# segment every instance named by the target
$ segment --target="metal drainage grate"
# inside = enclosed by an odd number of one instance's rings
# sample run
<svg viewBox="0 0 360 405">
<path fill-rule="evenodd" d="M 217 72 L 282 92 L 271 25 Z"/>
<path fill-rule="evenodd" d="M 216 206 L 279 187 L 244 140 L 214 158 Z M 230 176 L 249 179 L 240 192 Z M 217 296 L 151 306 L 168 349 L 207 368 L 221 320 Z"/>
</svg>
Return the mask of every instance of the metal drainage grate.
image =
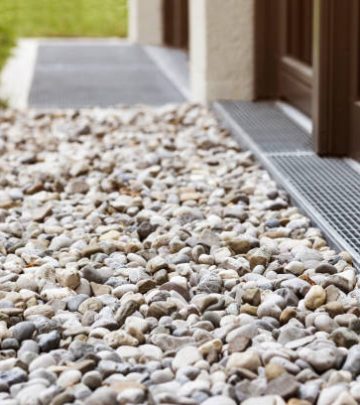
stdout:
<svg viewBox="0 0 360 405">
<path fill-rule="evenodd" d="M 285 177 L 284 181 L 289 181 L 310 203 L 318 212 L 320 215 L 328 221 L 336 232 L 343 237 L 357 255 L 360 255 L 360 175 L 342 159 L 322 159 L 315 155 L 311 156 L 304 156 L 280 155 L 278 156 L 272 156 L 271 159 Z"/>
<path fill-rule="evenodd" d="M 255 142 L 266 152 L 287 152 L 312 151 L 312 142 L 311 137 L 294 123 L 277 107 L 271 103 L 257 103 L 224 101 L 220 103 L 226 111 L 236 122 L 251 138 Z"/>
<path fill-rule="evenodd" d="M 287 190 L 292 198 L 324 233 L 330 243 L 337 248 L 347 250 L 352 254 L 355 264 L 360 268 L 360 172 L 354 169 L 353 165 L 346 159 L 321 158 L 314 153 L 311 148 L 311 137 L 302 129 L 290 120 L 276 105 L 269 103 L 231 102 L 227 101 L 214 103 L 214 109 L 218 116 L 233 133 L 236 139 L 245 146 L 252 150 L 257 157 L 269 171 L 278 183 Z"/>
</svg>

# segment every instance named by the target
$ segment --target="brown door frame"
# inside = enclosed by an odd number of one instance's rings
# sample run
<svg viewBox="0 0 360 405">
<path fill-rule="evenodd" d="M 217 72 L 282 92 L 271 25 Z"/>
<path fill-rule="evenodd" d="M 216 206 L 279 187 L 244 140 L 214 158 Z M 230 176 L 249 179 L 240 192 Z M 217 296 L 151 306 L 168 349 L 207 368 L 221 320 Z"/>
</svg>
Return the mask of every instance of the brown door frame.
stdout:
<svg viewBox="0 0 360 405">
<path fill-rule="evenodd" d="M 280 5 L 278 0 L 256 0 L 255 7 L 255 70 L 254 74 L 255 76 L 255 99 L 273 99 L 278 98 L 279 94 L 278 87 L 278 62 L 280 51 L 280 46 L 279 37 L 280 33 L 279 20 Z"/>
<path fill-rule="evenodd" d="M 325 0 L 315 0 L 314 37 L 314 91 L 313 116 L 315 149 L 321 155 L 343 156 L 349 154 L 350 138 L 350 93 L 350 66 L 351 44 L 351 1 Z"/>
<path fill-rule="evenodd" d="M 360 161 L 360 0 L 351 0 L 353 5 L 352 12 L 352 22 L 351 26 L 352 30 L 351 38 L 352 36 L 351 53 L 352 56 L 351 61 L 351 113 L 351 156 Z"/>
<path fill-rule="evenodd" d="M 311 65 L 311 61 L 305 61 L 303 57 L 304 51 L 304 45 L 311 47 L 311 31 L 308 36 L 307 30 L 311 30 L 312 21 L 308 22 L 311 12 L 309 8 L 309 3 L 303 0 L 291 3 L 289 0 L 280 0 L 279 19 L 280 33 L 279 40 L 280 38 L 279 73 L 278 81 L 279 85 L 279 92 L 281 96 L 307 115 L 311 115 L 313 75 L 313 70 Z M 292 27 L 289 27 L 288 18 L 292 20 Z M 307 35 L 302 39 L 300 32 Z M 303 15 L 306 11 L 307 16 Z M 305 28 L 304 32 L 302 28 Z"/>
<path fill-rule="evenodd" d="M 164 44 L 168 46 L 173 47 L 184 49 L 188 49 L 189 32 L 189 5 L 188 0 L 163 0 L 163 36 Z"/>
<path fill-rule="evenodd" d="M 350 111 L 351 87 L 350 77 L 351 67 L 351 38 L 353 22 L 352 20 L 353 2 L 358 0 L 341 1 L 337 0 L 314 0 L 313 41 L 313 78 L 312 111 L 314 146 L 315 151 L 321 155 L 327 155 L 340 156 L 349 155 L 351 139 Z M 279 0 L 256 0 L 255 7 L 255 19 L 256 23 L 255 34 L 256 54 L 255 73 L 256 80 L 255 93 L 255 99 L 279 98 L 279 84 L 277 74 L 277 64 L 281 54 L 278 28 L 280 21 L 280 14 Z"/>
<path fill-rule="evenodd" d="M 287 13 L 286 0 L 256 0 L 255 7 L 255 42 L 256 46 L 255 59 L 255 99 L 264 99 L 279 98 L 281 94 L 288 93 L 288 97 L 303 110 L 308 110 L 309 115 L 311 112 L 309 106 L 305 106 L 304 98 L 310 98 L 311 85 L 313 73 L 311 67 L 288 55 L 286 49 L 287 45 L 285 39 L 286 33 L 285 14 Z"/>
</svg>

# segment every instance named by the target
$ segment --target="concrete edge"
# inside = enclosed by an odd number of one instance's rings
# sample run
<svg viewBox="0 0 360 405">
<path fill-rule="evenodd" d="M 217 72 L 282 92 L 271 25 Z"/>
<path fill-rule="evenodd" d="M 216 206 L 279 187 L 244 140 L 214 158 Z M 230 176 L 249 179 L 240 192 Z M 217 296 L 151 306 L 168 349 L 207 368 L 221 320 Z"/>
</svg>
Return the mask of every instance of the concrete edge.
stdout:
<svg viewBox="0 0 360 405">
<path fill-rule="evenodd" d="M 28 105 L 28 99 L 31 88 L 37 56 L 38 48 L 38 41 L 33 39 L 20 39 L 14 49 L 10 58 L 7 62 L 0 76 L 0 97 L 9 103 L 9 107 L 17 109 L 25 109 Z"/>
<path fill-rule="evenodd" d="M 236 141 L 242 146 L 250 150 L 256 158 L 270 174 L 279 186 L 280 185 L 289 194 L 293 205 L 295 205 L 307 216 L 311 219 L 312 223 L 322 231 L 330 247 L 340 250 L 347 250 L 352 257 L 354 266 L 359 272 L 360 268 L 360 258 L 348 244 L 331 226 L 313 206 L 305 199 L 302 196 L 294 186 L 292 186 L 289 180 L 284 173 L 277 169 L 276 167 L 251 138 L 231 116 L 226 111 L 219 102 L 214 102 L 211 106 L 214 113 L 224 127 L 230 131 Z"/>
<path fill-rule="evenodd" d="M 143 46 L 144 50 L 149 57 L 156 65 L 159 69 L 173 84 L 183 96 L 186 100 L 190 100 L 191 96 L 189 80 L 189 69 L 185 62 L 186 56 L 180 55 L 186 51 L 184 51 L 155 46 Z"/>
</svg>

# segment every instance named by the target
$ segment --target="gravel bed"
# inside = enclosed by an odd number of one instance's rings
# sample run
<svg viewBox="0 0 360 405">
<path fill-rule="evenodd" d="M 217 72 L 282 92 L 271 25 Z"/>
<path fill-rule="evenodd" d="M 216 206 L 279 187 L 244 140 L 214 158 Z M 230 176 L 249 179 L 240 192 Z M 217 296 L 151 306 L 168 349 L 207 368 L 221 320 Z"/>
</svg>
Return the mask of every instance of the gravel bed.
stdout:
<svg viewBox="0 0 360 405">
<path fill-rule="evenodd" d="M 360 403 L 360 282 L 348 253 L 331 250 L 320 233 L 299 211 L 247 151 L 243 151 L 206 109 L 200 106 L 187 104 L 154 109 L 139 107 L 105 110 L 0 112 L 0 404 L 5 405 L 115 404 L 248 405 L 355 405 Z"/>
</svg>

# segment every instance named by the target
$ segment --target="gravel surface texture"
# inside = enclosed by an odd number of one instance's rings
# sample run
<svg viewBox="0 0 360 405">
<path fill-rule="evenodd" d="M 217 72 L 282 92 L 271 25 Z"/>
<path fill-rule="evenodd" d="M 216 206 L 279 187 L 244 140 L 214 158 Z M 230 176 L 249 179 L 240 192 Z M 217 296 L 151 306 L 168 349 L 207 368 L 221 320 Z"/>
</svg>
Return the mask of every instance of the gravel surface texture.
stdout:
<svg viewBox="0 0 360 405">
<path fill-rule="evenodd" d="M 246 405 L 355 405 L 360 403 L 360 282 L 348 253 L 331 250 L 320 233 L 299 211 L 247 151 L 243 151 L 206 109 L 200 106 L 187 104 L 154 109 L 139 107 L 103 110 L 0 112 L 0 404 L 5 405 L 117 404 Z"/>
</svg>

